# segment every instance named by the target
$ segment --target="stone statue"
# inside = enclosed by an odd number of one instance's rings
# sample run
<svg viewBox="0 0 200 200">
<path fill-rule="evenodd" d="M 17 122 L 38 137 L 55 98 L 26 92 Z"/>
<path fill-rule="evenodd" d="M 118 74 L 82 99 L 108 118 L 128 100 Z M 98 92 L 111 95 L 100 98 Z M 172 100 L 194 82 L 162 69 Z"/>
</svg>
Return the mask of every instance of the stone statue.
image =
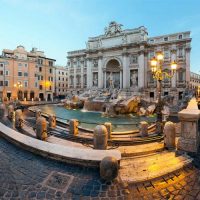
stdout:
<svg viewBox="0 0 200 200">
<path fill-rule="evenodd" d="M 131 76 L 131 86 L 133 87 L 137 86 L 137 81 L 138 75 L 137 77 L 137 72 L 133 72 Z"/>
<path fill-rule="evenodd" d="M 104 32 L 105 30 L 105 35 L 108 36 L 116 35 L 117 33 L 121 33 L 122 31 L 121 25 L 122 27 L 122 25 L 117 23 L 114 21 L 110 22 L 110 23 L 108 27 L 105 27 Z"/>
<path fill-rule="evenodd" d="M 108 77 L 107 80 L 109 83 L 109 88 L 114 88 L 114 82 L 112 72 L 111 72 Z"/>
<path fill-rule="evenodd" d="M 127 35 L 125 33 L 122 38 L 122 43 L 125 43 L 123 44 L 127 43 Z"/>
</svg>

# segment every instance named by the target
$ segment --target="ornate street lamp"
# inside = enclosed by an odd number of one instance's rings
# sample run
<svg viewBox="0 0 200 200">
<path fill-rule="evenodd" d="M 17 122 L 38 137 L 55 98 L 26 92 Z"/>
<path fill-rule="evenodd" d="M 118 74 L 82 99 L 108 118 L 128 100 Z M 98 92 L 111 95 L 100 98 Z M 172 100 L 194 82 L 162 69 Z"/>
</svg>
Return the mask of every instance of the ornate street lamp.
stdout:
<svg viewBox="0 0 200 200">
<path fill-rule="evenodd" d="M 158 51 L 154 57 L 150 60 L 150 65 L 152 74 L 154 79 L 156 79 L 158 82 L 158 96 L 157 113 L 157 132 L 160 134 L 162 131 L 162 107 L 161 94 L 162 80 L 166 78 L 172 78 L 176 72 L 177 64 L 175 60 L 171 62 L 171 66 L 170 64 L 171 69 L 170 73 L 168 73 L 164 71 L 162 65 L 164 60 L 164 56 L 162 52 L 160 51 Z"/>
</svg>

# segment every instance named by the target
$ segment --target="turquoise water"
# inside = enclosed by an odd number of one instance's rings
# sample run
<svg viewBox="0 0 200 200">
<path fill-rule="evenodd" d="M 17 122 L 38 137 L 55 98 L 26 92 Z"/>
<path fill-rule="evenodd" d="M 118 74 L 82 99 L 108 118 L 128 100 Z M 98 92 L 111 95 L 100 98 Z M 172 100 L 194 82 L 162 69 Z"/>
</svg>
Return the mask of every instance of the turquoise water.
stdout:
<svg viewBox="0 0 200 200">
<path fill-rule="evenodd" d="M 99 124 L 103 124 L 106 122 L 111 122 L 112 124 L 113 131 L 127 131 L 134 130 L 138 129 L 138 123 L 141 121 L 146 121 L 150 124 L 154 122 L 156 118 L 154 116 L 150 117 L 140 117 L 132 115 L 133 114 L 114 117 L 106 117 L 100 112 L 90 112 L 82 110 L 68 110 L 63 107 L 61 107 L 54 105 L 45 105 L 43 106 L 39 106 L 42 112 L 49 114 L 54 114 L 58 117 L 56 118 L 60 118 L 65 122 L 66 120 L 73 119 L 77 119 L 79 122 L 79 126 L 89 129 L 93 130 L 95 126 Z"/>
</svg>

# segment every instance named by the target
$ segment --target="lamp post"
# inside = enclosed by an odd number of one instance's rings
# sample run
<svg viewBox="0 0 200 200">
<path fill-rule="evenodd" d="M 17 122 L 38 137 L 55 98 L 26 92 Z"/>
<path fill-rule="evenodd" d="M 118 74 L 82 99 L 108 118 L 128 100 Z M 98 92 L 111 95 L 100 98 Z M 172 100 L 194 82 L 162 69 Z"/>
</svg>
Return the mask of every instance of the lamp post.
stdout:
<svg viewBox="0 0 200 200">
<path fill-rule="evenodd" d="M 15 85 L 14 83 L 14 87 L 17 88 L 17 100 L 18 98 L 18 89 L 21 88 L 22 88 L 22 84 L 19 80 Z"/>
<path fill-rule="evenodd" d="M 154 57 L 150 60 L 150 65 L 152 74 L 154 79 L 156 79 L 158 83 L 158 97 L 157 112 L 156 110 L 157 116 L 157 132 L 160 134 L 162 131 L 162 103 L 161 96 L 162 80 L 166 78 L 172 78 L 176 72 L 177 64 L 175 60 L 171 62 L 171 66 L 170 64 L 171 69 L 170 73 L 163 71 L 163 63 L 164 57 L 163 52 L 159 51 L 158 51 Z"/>
</svg>

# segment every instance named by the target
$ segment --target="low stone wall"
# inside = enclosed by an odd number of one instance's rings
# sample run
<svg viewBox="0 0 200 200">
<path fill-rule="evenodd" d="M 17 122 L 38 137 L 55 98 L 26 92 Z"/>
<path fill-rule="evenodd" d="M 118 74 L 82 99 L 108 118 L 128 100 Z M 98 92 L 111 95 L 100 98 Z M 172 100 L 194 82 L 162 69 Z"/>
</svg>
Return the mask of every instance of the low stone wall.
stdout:
<svg viewBox="0 0 200 200">
<path fill-rule="evenodd" d="M 66 147 L 58 144 L 54 144 L 42 141 L 22 134 L 8 127 L 1 123 L 0 124 L 0 135 L 12 143 L 20 147 L 33 153 L 34 153 L 38 154 L 47 158 L 51 158 L 57 160 L 72 164 L 76 164 L 84 166 L 95 167 L 99 167 L 99 165 L 101 161 L 104 157 L 111 156 L 115 158 L 120 162 L 121 156 L 121 155 L 120 151 L 116 150 L 101 150 L 89 149 L 79 148 L 72 146 L 66 146 Z"/>
</svg>

